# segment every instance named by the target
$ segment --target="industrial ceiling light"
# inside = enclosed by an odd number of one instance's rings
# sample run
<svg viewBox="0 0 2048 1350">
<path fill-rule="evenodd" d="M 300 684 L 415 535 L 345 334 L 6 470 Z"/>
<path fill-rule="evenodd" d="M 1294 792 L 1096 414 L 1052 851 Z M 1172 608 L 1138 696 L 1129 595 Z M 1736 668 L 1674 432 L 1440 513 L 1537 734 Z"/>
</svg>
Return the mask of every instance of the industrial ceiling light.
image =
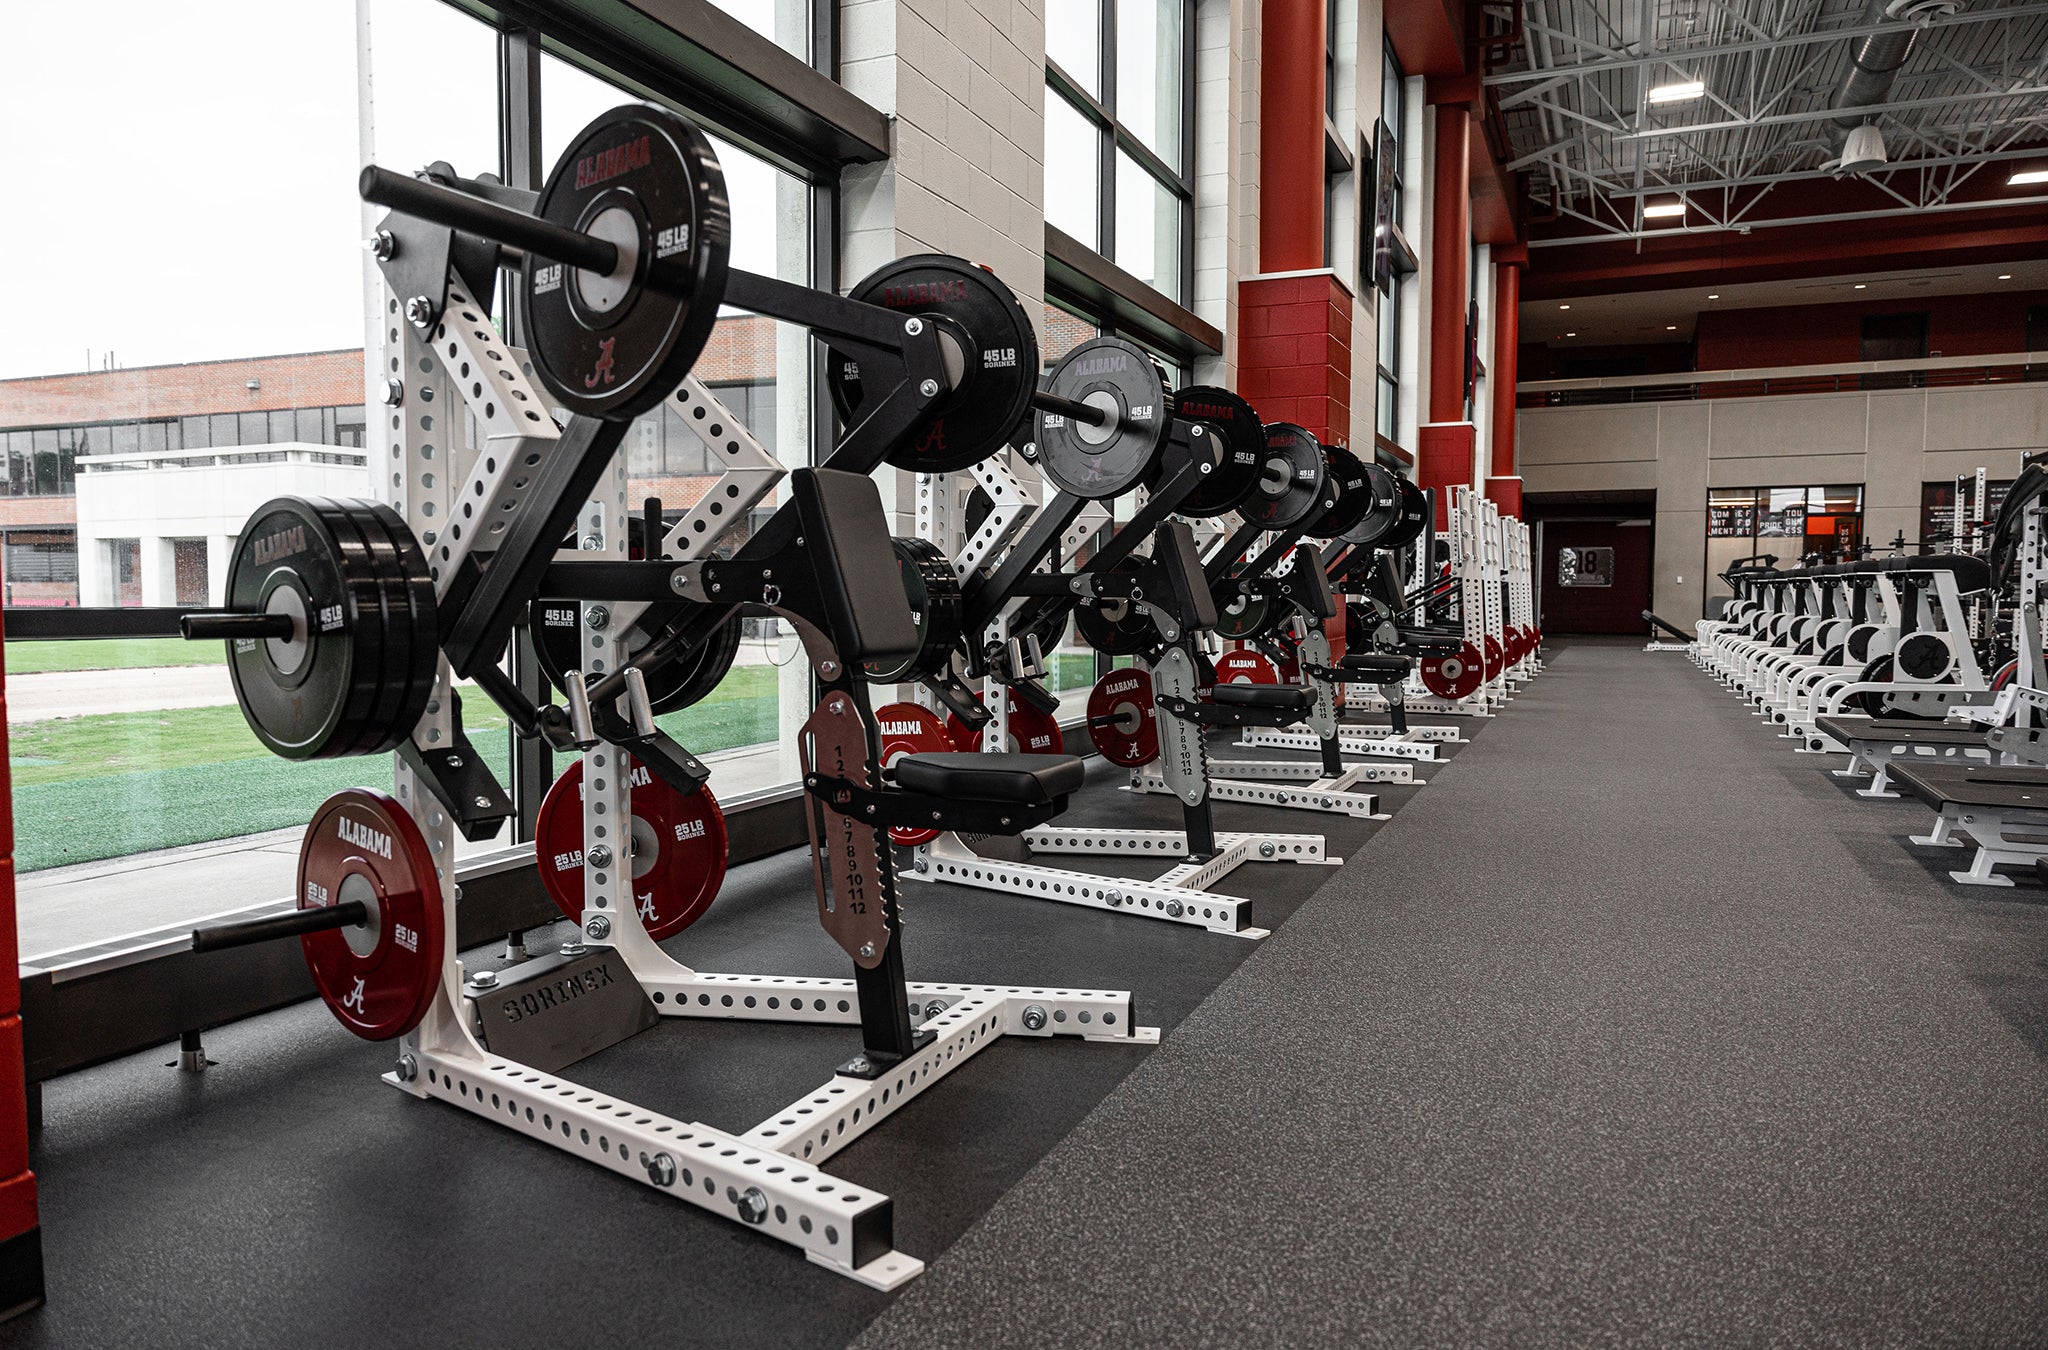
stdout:
<svg viewBox="0 0 2048 1350">
<path fill-rule="evenodd" d="M 1558 308 L 1562 311 L 1569 310 L 1571 309 L 1571 305 L 1567 303 L 1561 303 Z"/>
<path fill-rule="evenodd" d="M 1887 151 L 1881 132 L 1872 123 L 1865 123 L 1848 132 L 1837 169 L 1838 174 L 1865 174 L 1882 167 L 1887 163 Z"/>
<path fill-rule="evenodd" d="M 2035 169 L 2016 172 L 2008 178 L 2008 186 L 2034 185 L 2048 183 L 2048 169 Z"/>
<path fill-rule="evenodd" d="M 1652 104 L 1660 104 L 1686 101 L 1703 97 L 1705 93 L 1705 83 L 1701 80 L 1690 80 L 1656 86 L 1649 89 L 1648 98 Z"/>
<path fill-rule="evenodd" d="M 1855 283 L 1853 289 L 1863 289 L 1867 288 L 1866 283 Z"/>
<path fill-rule="evenodd" d="M 1717 300 L 1721 298 L 1718 293 L 1710 293 L 1706 298 L 1709 300 Z"/>
<path fill-rule="evenodd" d="M 2013 274 L 2000 274 L 1997 279 L 2001 280 L 2001 281 L 2013 279 Z"/>
<path fill-rule="evenodd" d="M 1687 208 L 1683 199 L 1644 205 L 1643 210 L 1643 217 L 1648 219 L 1684 217 Z"/>
</svg>

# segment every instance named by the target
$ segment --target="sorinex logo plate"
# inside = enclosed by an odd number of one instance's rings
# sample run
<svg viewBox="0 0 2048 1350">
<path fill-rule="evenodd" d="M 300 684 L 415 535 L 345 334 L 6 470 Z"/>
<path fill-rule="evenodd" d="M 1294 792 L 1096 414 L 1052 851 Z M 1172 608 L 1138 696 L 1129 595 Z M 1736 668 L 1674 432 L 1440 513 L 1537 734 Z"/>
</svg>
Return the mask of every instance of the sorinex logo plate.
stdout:
<svg viewBox="0 0 2048 1350">
<path fill-rule="evenodd" d="M 473 1010 L 478 1035 L 492 1052 L 545 1071 L 557 1071 L 655 1025 L 659 1018 L 652 1004 L 615 950 L 595 946 L 579 956 L 547 955 L 500 972 L 496 984 L 485 989 L 469 982 L 463 991 Z"/>
</svg>

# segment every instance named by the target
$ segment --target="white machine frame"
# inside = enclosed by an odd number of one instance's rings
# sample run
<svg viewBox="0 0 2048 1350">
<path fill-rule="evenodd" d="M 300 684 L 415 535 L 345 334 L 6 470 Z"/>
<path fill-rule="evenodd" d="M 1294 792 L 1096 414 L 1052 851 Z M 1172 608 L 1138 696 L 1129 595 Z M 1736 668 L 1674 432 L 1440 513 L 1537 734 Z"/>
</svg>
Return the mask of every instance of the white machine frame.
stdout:
<svg viewBox="0 0 2048 1350">
<path fill-rule="evenodd" d="M 396 1067 L 384 1080 L 412 1096 L 441 1100 L 795 1247 L 811 1261 L 878 1290 L 894 1288 L 922 1272 L 922 1260 L 874 1243 L 870 1230 L 891 1213 L 888 1196 L 821 1171 L 823 1163 L 1000 1038 L 1064 1035 L 1125 1045 L 1157 1041 L 1157 1028 L 1136 1027 L 1127 991 L 915 982 L 907 986 L 931 1043 L 873 1079 L 840 1073 L 756 1125 L 736 1132 L 655 1112 L 490 1051 L 476 1036 L 468 1003 L 483 987 L 467 982 L 456 950 L 455 824 L 403 760 L 394 756 L 395 795 L 419 826 L 433 856 L 450 944 L 431 1007 L 418 1027 L 399 1041 Z M 500 340 L 459 281 L 451 281 L 447 313 L 431 339 L 401 317 L 401 299 L 383 285 L 380 319 L 369 334 L 375 377 L 388 392 L 388 413 L 373 442 L 373 465 L 388 444 L 392 473 L 376 475 L 378 497 L 397 509 L 428 551 L 442 586 L 466 554 L 495 547 L 494 531 L 465 530 L 463 503 L 487 503 L 479 519 L 501 521 L 560 436 L 522 354 Z M 854 980 L 700 972 L 673 959 L 648 936 L 632 898 L 630 868 L 585 867 L 584 944 L 615 950 L 662 1016 L 852 1026 L 859 1023 Z M 694 377 L 671 396 L 679 411 L 711 410 L 730 432 L 723 478 L 661 541 L 671 559 L 700 556 L 783 476 L 782 466 Z M 629 775 L 618 771 L 619 750 L 601 742 L 583 755 L 586 840 L 603 840 L 611 823 L 631 820 Z M 624 454 L 578 518 L 579 552 L 625 558 L 629 510 Z M 600 626 L 585 605 L 581 635 L 593 673 L 615 668 L 629 656 L 625 638 L 638 607 L 614 604 Z M 445 658 L 415 742 L 431 747 L 452 737 L 451 670 Z M 484 444 L 464 445 L 464 407 L 477 419 Z M 470 386 L 453 377 L 449 364 L 466 364 Z"/>
</svg>

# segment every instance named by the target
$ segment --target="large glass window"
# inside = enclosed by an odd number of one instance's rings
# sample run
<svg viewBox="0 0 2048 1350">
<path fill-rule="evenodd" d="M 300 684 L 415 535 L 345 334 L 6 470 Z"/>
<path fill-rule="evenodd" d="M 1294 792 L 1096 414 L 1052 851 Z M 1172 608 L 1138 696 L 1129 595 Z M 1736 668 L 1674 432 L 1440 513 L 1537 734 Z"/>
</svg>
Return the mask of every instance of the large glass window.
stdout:
<svg viewBox="0 0 2048 1350">
<path fill-rule="evenodd" d="M 219 0 L 204 13 L 136 0 L 81 0 L 13 13 L 10 41 L 36 58 L 15 63 L 0 87 L 0 164 L 27 182 L 50 145 L 95 145 L 95 172 L 67 177 L 61 231 L 46 212 L 0 212 L 0 245 L 14 259 L 130 257 L 146 235 L 146 285 L 132 268 L 18 266 L 9 282 L 10 308 L 37 321 L 0 326 L 0 433 L 7 456 L 7 528 L 0 544 L 0 581 L 8 606 L 194 606 L 218 601 L 232 544 L 253 508 L 277 495 L 370 496 L 363 455 L 365 214 L 355 190 L 365 156 L 410 169 L 444 157 L 469 174 L 498 169 L 497 34 L 438 0 L 372 0 L 367 6 Z M 6 666 L 22 953 L 32 956 L 291 893 L 296 836 L 322 798 L 343 787 L 388 780 L 388 765 L 348 759 L 295 763 L 270 755 L 244 726 L 219 644 L 169 638 L 23 642 L 9 634 Z M 480 697 L 465 703 L 475 744 L 508 773 L 503 722 Z M 368 28 L 372 98 L 362 97 L 358 19 Z"/>
<path fill-rule="evenodd" d="M 1047 7 L 1046 213 L 1049 223 L 1091 247 L 1169 298 L 1183 302 L 1189 289 L 1192 182 L 1188 137 L 1192 117 L 1191 86 L 1188 76 L 1191 7 L 1186 0 L 1051 0 Z"/>
<path fill-rule="evenodd" d="M 9 606 L 192 606 L 218 602 L 234 540 L 253 507 L 282 492 L 329 497 L 372 496 L 363 447 L 365 262 L 360 242 L 376 215 L 355 198 L 357 171 L 366 159 L 407 171 L 443 159 L 468 176 L 502 169 L 498 32 L 439 0 L 297 6 L 222 0 L 196 28 L 184 12 L 134 0 L 85 0 L 24 14 L 12 37 L 42 55 L 0 82 L 1 161 L 26 181 L 31 147 L 88 140 L 113 156 L 69 190 L 64 246 L 80 257 L 132 253 L 136 200 L 150 202 L 150 286 L 118 270 L 27 267 L 10 283 L 10 302 L 43 318 L 0 330 L 0 492 L 13 498 L 0 539 L 0 585 Z M 289 762 L 268 754 L 243 725 L 218 643 L 99 639 L 7 643 L 23 952 L 33 955 L 222 907 L 222 857 L 234 855 L 231 903 L 289 893 L 293 836 L 324 796 L 387 773 L 383 762 Z M 794 778 L 786 710 L 807 707 L 808 680 L 773 620 L 751 620 L 733 678 L 669 729 L 714 764 L 724 799 Z M 811 437 L 808 336 L 751 316 L 725 315 L 698 371 L 771 451 L 803 458 Z M 734 266 L 809 281 L 809 186 L 730 146 L 719 146 L 735 221 Z M 635 427 L 625 446 L 633 492 L 657 495 L 679 516 L 714 479 L 704 443 L 674 415 L 658 412 Z M 628 97 L 575 68 L 547 60 L 543 162 L 588 118 Z M 809 5 L 778 0 L 717 2 L 792 51 L 807 47 Z M 512 777 L 504 721 L 484 697 L 464 699 L 466 729 L 505 782 Z M 48 217 L 0 214 L 0 240 L 17 259 L 49 249 Z M 222 278 L 232 271 L 257 299 L 223 304 Z M 79 884 L 93 887 L 92 907 L 60 903 Z M 234 161 L 262 172 L 220 171 L 229 140 Z M 80 102 L 79 88 L 118 92 Z"/>
<path fill-rule="evenodd" d="M 1708 502 L 1708 574 L 1717 576 L 1737 560 L 1760 554 L 1774 554 L 1781 566 L 1795 565 L 1808 556 L 1820 562 L 1839 562 L 1854 556 L 1862 541 L 1862 488 L 1859 484 L 1833 486 L 1711 489 Z"/>
<path fill-rule="evenodd" d="M 731 673 L 707 699 L 659 719 L 663 729 L 712 767 L 712 788 L 723 804 L 796 781 L 795 734 L 811 707 L 811 683 L 794 634 L 781 620 L 770 617 L 744 620 L 744 638 Z M 803 328 L 727 309 L 693 371 L 760 442 L 792 468 L 807 463 L 810 437 L 810 336 Z M 737 147 L 713 137 L 727 191 L 733 228 L 730 266 L 803 284 L 811 279 L 809 186 Z M 717 480 L 720 470 L 705 442 L 668 407 L 643 415 L 627 433 L 628 502 L 659 497 L 668 520 L 679 519 Z M 632 98 L 615 86 L 567 62 L 548 57 L 542 61 L 542 142 L 545 162 L 552 162 L 592 118 Z M 737 547 L 783 498 L 779 490 L 762 501 L 752 520 L 726 536 L 725 550 Z"/>
<path fill-rule="evenodd" d="M 1363 233 L 1367 242 L 1361 262 L 1367 289 L 1377 291 L 1376 391 L 1375 428 L 1378 437 L 1390 443 L 1399 441 L 1401 297 L 1404 281 L 1397 259 L 1403 250 L 1399 234 L 1402 201 L 1401 162 L 1404 151 L 1403 77 L 1390 41 L 1383 43 L 1382 97 L 1378 143 L 1372 148 L 1374 175 L 1371 227 Z"/>
</svg>

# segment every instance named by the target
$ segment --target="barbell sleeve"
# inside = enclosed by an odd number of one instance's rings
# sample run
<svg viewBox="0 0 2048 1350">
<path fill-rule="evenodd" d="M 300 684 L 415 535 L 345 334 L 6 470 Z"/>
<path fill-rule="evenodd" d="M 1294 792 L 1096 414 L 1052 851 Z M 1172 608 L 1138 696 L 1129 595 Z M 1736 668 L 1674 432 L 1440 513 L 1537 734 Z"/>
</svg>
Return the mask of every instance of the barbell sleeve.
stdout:
<svg viewBox="0 0 2048 1350">
<path fill-rule="evenodd" d="M 434 223 L 453 228 L 584 270 L 609 275 L 618 267 L 619 253 L 612 243 L 443 185 L 372 165 L 364 167 L 358 180 L 361 199 Z"/>
<path fill-rule="evenodd" d="M 1041 391 L 1032 395 L 1031 404 L 1041 411 L 1059 414 L 1086 425 L 1101 426 L 1111 421 L 1111 414 L 1102 409 L 1057 395 Z"/>
<path fill-rule="evenodd" d="M 367 906 L 359 901 L 347 901 L 335 905 L 299 910 L 289 913 L 240 922 L 193 929 L 190 949 L 196 953 L 211 952 L 341 928 L 366 924 L 369 918 Z"/>
<path fill-rule="evenodd" d="M 181 615 L 179 621 L 180 636 L 187 640 L 250 638 L 291 638 L 294 634 L 294 621 L 290 615 L 283 613 L 247 613 L 224 611 L 220 612 L 198 612 Z"/>
</svg>

